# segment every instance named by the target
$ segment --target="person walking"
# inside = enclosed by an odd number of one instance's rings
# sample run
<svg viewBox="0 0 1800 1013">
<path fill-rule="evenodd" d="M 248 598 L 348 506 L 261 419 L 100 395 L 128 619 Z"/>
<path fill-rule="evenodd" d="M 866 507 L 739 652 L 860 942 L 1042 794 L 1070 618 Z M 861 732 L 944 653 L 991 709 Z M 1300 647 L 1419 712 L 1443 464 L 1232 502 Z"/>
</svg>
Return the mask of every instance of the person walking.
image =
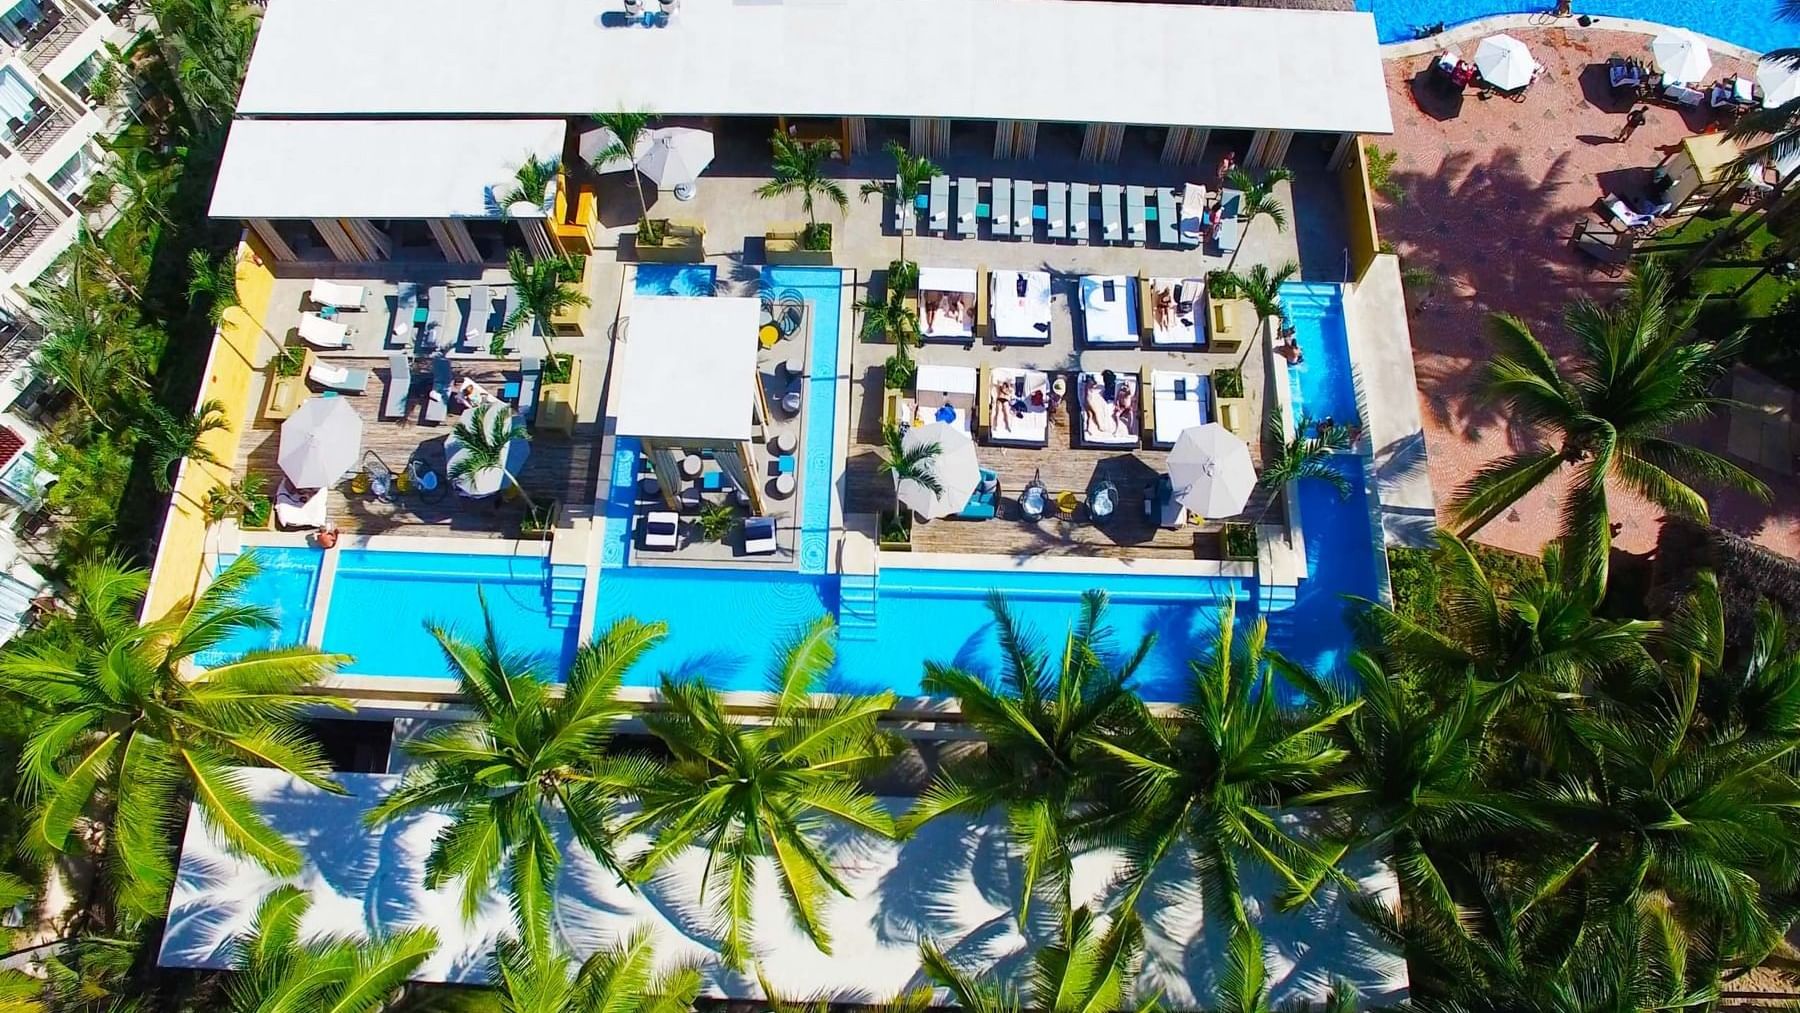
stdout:
<svg viewBox="0 0 1800 1013">
<path fill-rule="evenodd" d="M 1636 130 L 1647 122 L 1648 107 L 1639 105 L 1630 111 L 1616 139 L 1616 143 L 1623 143 L 1629 140 Z"/>
</svg>

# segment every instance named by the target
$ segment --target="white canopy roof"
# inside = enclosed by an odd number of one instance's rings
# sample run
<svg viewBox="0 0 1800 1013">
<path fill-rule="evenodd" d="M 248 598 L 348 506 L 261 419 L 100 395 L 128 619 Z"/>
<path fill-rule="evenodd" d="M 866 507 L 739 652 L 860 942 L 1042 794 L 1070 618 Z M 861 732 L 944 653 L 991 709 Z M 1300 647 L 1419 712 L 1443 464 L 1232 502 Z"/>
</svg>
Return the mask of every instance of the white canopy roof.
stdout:
<svg viewBox="0 0 1800 1013">
<path fill-rule="evenodd" d="M 751 436 L 755 386 L 758 382 L 757 344 L 760 304 L 755 298 L 665 296 L 636 298 L 632 305 L 626 338 L 620 343 L 619 376 L 615 384 L 617 433 L 626 436 L 702 440 L 748 440 Z"/>
<path fill-rule="evenodd" d="M 893 0 L 839 0 L 827 3 L 685 0 L 667 28 L 623 27 L 619 5 L 583 0 L 534 0 L 526 17 L 508 0 L 271 0 L 238 105 L 240 115 L 586 115 L 598 109 L 649 108 L 668 115 L 809 115 L 912 116 L 1392 133 L 1392 123 L 1373 17 L 1367 13 L 1056 0 L 907 0 L 899 17 Z M 453 58 L 408 58 L 405 54 L 456 54 Z"/>
<path fill-rule="evenodd" d="M 214 190 L 211 215 L 224 218 L 492 218 L 491 189 L 497 186 L 504 192 L 527 157 L 560 158 L 566 131 L 566 121 L 551 119 L 519 120 L 238 120 L 232 126 Z"/>
<path fill-rule="evenodd" d="M 832 834 L 826 849 L 850 895 L 825 894 L 834 954 L 821 954 L 794 924 L 766 865 L 753 893 L 754 957 L 775 987 L 791 996 L 824 995 L 847 1002 L 879 1002 L 918 982 L 917 940 L 928 935 L 953 958 L 1018 980 L 1033 945 L 1019 930 L 1015 901 L 1020 872 L 1008 854 L 1003 820 L 950 816 L 933 821 L 905 844 Z M 495 940 L 511 923 L 506 901 L 491 896 L 469 922 L 460 915 L 460 883 L 426 891 L 422 884 L 425 855 L 447 819 L 438 813 L 411 817 L 371 832 L 361 817 L 399 779 L 391 774 L 339 774 L 348 796 L 330 795 L 272 769 L 245 769 L 239 775 L 258 811 L 300 850 L 304 865 L 293 881 L 314 900 L 300 931 L 358 936 L 424 924 L 436 930 L 441 945 L 417 975 L 421 981 L 486 982 Z M 706 862 L 703 850 L 690 848 L 636 894 L 623 887 L 556 825 L 554 831 L 565 859 L 557 881 L 556 932 L 577 960 L 642 926 L 652 932 L 658 965 L 699 964 L 711 997 L 756 998 L 755 977 L 721 970 L 709 913 L 695 902 Z M 1360 987 L 1366 1001 L 1395 1001 L 1407 986 L 1405 961 L 1379 944 L 1334 883 L 1322 889 L 1315 904 L 1287 914 L 1275 910 L 1276 882 L 1245 864 L 1246 905 L 1263 933 L 1275 1003 L 1320 999 L 1339 976 Z M 189 816 L 159 960 L 164 967 L 228 967 L 231 939 L 249 928 L 259 901 L 283 881 L 224 849 L 196 811 Z M 1210 977 L 1223 962 L 1224 938 L 1205 918 L 1187 854 L 1171 856 L 1145 904 L 1146 962 L 1138 981 L 1141 994 L 1162 993 L 1165 1006 L 1186 1010 L 1210 1004 Z M 1072 888 L 1078 904 L 1106 896 L 1117 856 L 1100 850 L 1075 858 Z M 1365 889 L 1393 902 L 1394 877 L 1381 867 L 1353 857 L 1344 871 Z M 619 842 L 620 856 L 629 859 L 648 843 L 638 835 Z M 911 800 L 895 798 L 882 803 L 896 814 Z"/>
<path fill-rule="evenodd" d="M 976 270 L 971 268 L 941 267 L 920 267 L 918 287 L 922 292 L 978 293 L 978 275 Z"/>
</svg>

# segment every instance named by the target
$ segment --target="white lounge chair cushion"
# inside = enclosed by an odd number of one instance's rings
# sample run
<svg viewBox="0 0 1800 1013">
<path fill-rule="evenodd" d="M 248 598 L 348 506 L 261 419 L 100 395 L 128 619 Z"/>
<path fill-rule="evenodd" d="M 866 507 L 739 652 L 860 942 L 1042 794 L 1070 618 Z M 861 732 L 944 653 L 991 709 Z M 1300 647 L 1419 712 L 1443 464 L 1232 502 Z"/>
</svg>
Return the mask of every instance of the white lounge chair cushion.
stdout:
<svg viewBox="0 0 1800 1013">
<path fill-rule="evenodd" d="M 328 517 L 327 490 L 323 488 L 309 491 L 296 489 L 284 483 L 278 491 L 273 503 L 274 513 L 279 526 L 290 529 L 323 527 Z"/>
<path fill-rule="evenodd" d="M 302 314 L 298 331 L 303 340 L 317 347 L 326 347 L 341 348 L 349 344 L 347 325 L 327 319 L 315 313 L 307 312 Z"/>
<path fill-rule="evenodd" d="M 324 279 L 314 279 L 309 295 L 312 301 L 320 305 L 342 308 L 360 308 L 365 304 L 366 290 L 363 286 L 348 285 Z"/>
</svg>

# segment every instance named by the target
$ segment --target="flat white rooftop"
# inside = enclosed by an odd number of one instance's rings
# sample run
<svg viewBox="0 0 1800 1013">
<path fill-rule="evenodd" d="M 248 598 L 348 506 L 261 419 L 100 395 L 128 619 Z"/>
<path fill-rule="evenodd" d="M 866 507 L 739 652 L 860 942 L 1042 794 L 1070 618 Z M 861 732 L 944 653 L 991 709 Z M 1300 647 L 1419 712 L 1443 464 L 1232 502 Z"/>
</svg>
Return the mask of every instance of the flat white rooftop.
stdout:
<svg viewBox="0 0 1800 1013">
<path fill-rule="evenodd" d="M 615 413 L 618 435 L 670 439 L 746 441 L 753 435 L 752 413 L 758 383 L 757 334 L 761 304 L 757 298 L 660 296 L 635 299 L 624 339 L 616 345 L 617 373 Z"/>
<path fill-rule="evenodd" d="M 534 0 L 523 15 L 515 0 L 271 0 L 237 108 L 244 116 L 577 115 L 625 107 L 678 115 L 938 117 L 1391 133 L 1392 124 L 1373 17 L 1365 13 L 1054 0 L 685 0 L 668 28 L 623 27 L 617 0 Z"/>
<path fill-rule="evenodd" d="M 1006 849 L 1003 820 L 948 817 L 932 822 L 905 844 L 838 835 L 827 850 L 850 893 L 826 906 L 834 953 L 821 954 L 793 924 L 766 866 L 754 894 L 754 957 L 777 989 L 797 998 L 822 994 L 843 1002 L 878 1002 L 919 981 L 918 940 L 929 936 L 954 959 L 1016 981 L 1043 936 L 1021 932 L 1015 905 L 1019 868 Z M 473 922 L 462 919 L 457 883 L 429 891 L 422 887 L 425 855 L 447 819 L 438 813 L 411 817 L 377 831 L 366 830 L 361 816 L 398 780 L 395 775 L 341 774 L 348 796 L 331 795 L 270 769 L 249 769 L 239 775 L 256 806 L 304 855 L 303 871 L 291 880 L 314 898 L 301 931 L 359 936 L 427 924 L 439 934 L 440 948 L 419 972 L 420 981 L 486 982 L 494 942 L 511 924 L 508 905 L 496 895 L 483 904 Z M 701 849 L 689 849 L 636 894 L 602 869 L 559 827 L 555 831 L 566 860 L 558 877 L 555 931 L 577 959 L 641 926 L 652 931 L 659 966 L 700 963 L 709 996 L 757 998 L 756 978 L 720 968 L 711 912 L 695 902 L 706 861 Z M 1323 890 L 1318 904 L 1283 914 L 1274 908 L 1275 882 L 1246 876 L 1246 903 L 1262 929 L 1275 1002 L 1322 999 L 1335 977 L 1357 984 L 1368 1001 L 1394 1002 L 1408 986 L 1403 958 L 1379 945 L 1333 885 Z M 281 881 L 225 850 L 196 813 L 190 814 L 159 960 L 164 967 L 228 967 L 231 939 L 248 929 L 260 900 Z M 1142 995 L 1161 992 L 1166 1008 L 1211 1007 L 1211 976 L 1223 963 L 1224 934 L 1208 925 L 1185 856 L 1177 856 L 1144 904 L 1146 959 L 1139 981 Z M 1101 851 L 1076 858 L 1073 887 L 1078 904 L 1104 896 L 1116 857 Z M 1394 877 L 1378 866 L 1353 861 L 1344 870 L 1364 889 L 1392 899 Z M 639 836 L 620 843 L 627 858 L 649 843 Z M 889 799 L 883 804 L 898 813 L 907 800 Z"/>
<path fill-rule="evenodd" d="M 239 120 L 232 125 L 216 182 L 210 214 L 223 218 L 493 218 L 493 187 L 503 194 L 526 157 L 560 158 L 567 122 L 559 119 L 493 120 L 436 120 Z"/>
</svg>

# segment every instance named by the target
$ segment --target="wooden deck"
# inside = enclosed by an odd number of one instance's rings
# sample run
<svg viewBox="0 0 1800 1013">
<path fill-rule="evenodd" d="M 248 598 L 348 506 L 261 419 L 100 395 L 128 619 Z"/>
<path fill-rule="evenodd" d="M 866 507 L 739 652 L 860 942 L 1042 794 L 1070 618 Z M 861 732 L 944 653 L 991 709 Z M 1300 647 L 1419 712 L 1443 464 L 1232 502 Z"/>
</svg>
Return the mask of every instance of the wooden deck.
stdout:
<svg viewBox="0 0 1800 1013">
<path fill-rule="evenodd" d="M 997 518 L 983 521 L 942 520 L 914 524 L 913 543 L 915 551 L 1004 555 L 1052 555 L 1139 559 L 1221 559 L 1220 520 L 1173 530 L 1161 527 L 1144 515 L 1145 495 L 1165 468 L 1166 451 L 1124 448 L 1097 449 L 1073 446 L 1066 412 L 1059 411 L 1051 420 L 1049 440 L 1045 448 L 1025 448 L 977 443 L 980 464 L 999 473 L 1001 500 Z M 1095 524 L 1082 507 L 1073 518 L 1056 516 L 1029 523 L 1022 518 L 1017 496 L 1035 473 L 1053 496 L 1064 489 L 1084 499 L 1086 490 L 1099 478 L 1110 479 L 1120 492 L 1120 503 L 1113 517 L 1103 525 Z M 847 478 L 847 512 L 875 513 L 893 508 L 893 481 L 879 473 L 880 434 L 859 424 L 850 445 Z M 1259 489 L 1244 512 L 1246 517 L 1254 518 L 1270 496 Z M 1253 456 L 1260 460 L 1259 448 L 1253 445 Z"/>
<path fill-rule="evenodd" d="M 431 493 L 396 494 L 389 500 L 351 493 L 347 482 L 331 490 L 328 519 L 347 534 L 403 533 L 481 538 L 516 538 L 525 512 L 523 500 L 494 497 L 472 500 L 458 496 L 444 481 Z M 378 417 L 390 379 L 386 365 L 360 358 L 353 365 L 372 366 L 373 375 L 366 395 L 345 397 L 363 419 L 363 463 L 400 472 L 415 458 L 442 478 L 446 467 L 444 441 L 457 417 L 440 426 L 420 423 L 425 398 L 430 388 L 429 371 L 423 364 L 416 366 L 409 411 L 402 420 L 383 420 Z M 555 498 L 566 506 L 590 507 L 600 464 L 597 437 L 578 428 L 574 440 L 543 432 L 534 433 L 527 462 L 517 477 L 533 500 Z M 281 422 L 261 417 L 261 384 L 255 394 L 258 417 L 240 442 L 236 473 L 264 476 L 271 496 L 282 480 L 277 458 Z M 504 383 L 519 379 L 517 361 L 458 362 L 457 377 L 466 375 L 497 394 Z"/>
</svg>

